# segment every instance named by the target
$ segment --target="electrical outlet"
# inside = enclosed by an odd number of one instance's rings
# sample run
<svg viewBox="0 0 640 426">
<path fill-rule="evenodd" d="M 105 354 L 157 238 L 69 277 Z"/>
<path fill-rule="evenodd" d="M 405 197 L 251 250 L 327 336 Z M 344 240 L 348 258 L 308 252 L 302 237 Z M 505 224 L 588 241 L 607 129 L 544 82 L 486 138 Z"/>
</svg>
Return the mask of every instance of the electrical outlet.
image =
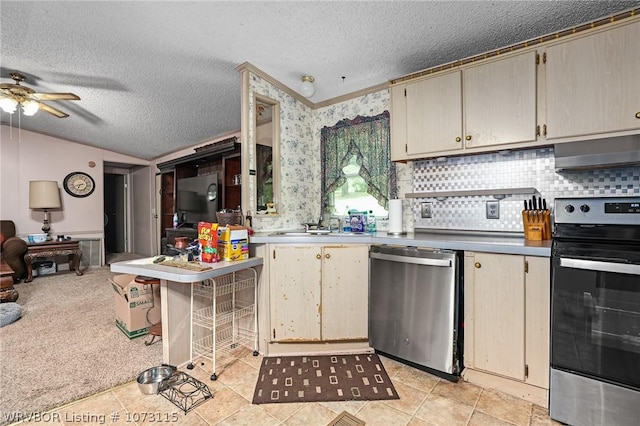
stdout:
<svg viewBox="0 0 640 426">
<path fill-rule="evenodd" d="M 421 205 L 421 217 L 424 218 L 432 218 L 432 203 L 430 202 L 422 202 Z"/>
<path fill-rule="evenodd" d="M 499 201 L 487 201 L 486 204 L 486 218 L 489 219 L 499 219 L 500 215 L 499 206 Z"/>
</svg>

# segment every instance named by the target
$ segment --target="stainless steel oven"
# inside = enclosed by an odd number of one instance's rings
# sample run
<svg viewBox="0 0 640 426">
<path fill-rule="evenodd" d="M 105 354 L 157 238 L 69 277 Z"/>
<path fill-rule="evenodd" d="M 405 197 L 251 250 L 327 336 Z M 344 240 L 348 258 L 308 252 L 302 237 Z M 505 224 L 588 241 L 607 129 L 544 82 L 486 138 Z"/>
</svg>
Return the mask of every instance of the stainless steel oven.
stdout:
<svg viewBox="0 0 640 426">
<path fill-rule="evenodd" d="M 550 414 L 554 420 L 574 425 L 626 425 L 637 424 L 640 414 L 640 197 L 617 197 L 613 198 L 555 199 L 555 226 L 552 248 Z"/>
</svg>

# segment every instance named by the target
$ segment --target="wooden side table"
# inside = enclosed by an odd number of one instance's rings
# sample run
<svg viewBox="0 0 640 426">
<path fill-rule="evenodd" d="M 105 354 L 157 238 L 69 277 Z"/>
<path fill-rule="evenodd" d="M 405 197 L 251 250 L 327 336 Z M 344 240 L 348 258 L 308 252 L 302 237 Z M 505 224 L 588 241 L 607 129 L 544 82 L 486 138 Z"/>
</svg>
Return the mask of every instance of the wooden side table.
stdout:
<svg viewBox="0 0 640 426">
<path fill-rule="evenodd" d="M 24 257 L 27 270 L 27 277 L 24 282 L 31 282 L 33 279 L 32 260 L 38 258 L 42 258 L 58 256 L 69 256 L 69 270 L 75 270 L 77 276 L 84 274 L 79 269 L 82 252 L 79 247 L 79 241 L 67 240 L 69 241 L 49 241 L 42 243 L 32 243 L 28 244 L 28 249 Z"/>
<path fill-rule="evenodd" d="M 14 271 L 12 269 L 4 260 L 0 260 L 0 303 L 9 302 L 15 302 L 18 298 L 18 293 L 13 286 L 14 283 L 13 278 Z"/>
</svg>

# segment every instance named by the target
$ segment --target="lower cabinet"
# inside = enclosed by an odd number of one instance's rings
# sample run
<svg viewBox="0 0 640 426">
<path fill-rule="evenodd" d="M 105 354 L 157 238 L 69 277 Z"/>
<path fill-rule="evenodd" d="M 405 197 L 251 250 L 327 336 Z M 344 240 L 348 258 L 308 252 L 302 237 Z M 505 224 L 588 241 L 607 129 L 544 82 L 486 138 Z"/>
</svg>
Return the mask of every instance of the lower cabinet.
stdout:
<svg viewBox="0 0 640 426">
<path fill-rule="evenodd" d="M 547 407 L 549 382 L 550 271 L 550 258 L 475 252 L 465 252 L 465 342 L 464 349 L 465 379 L 486 386 L 491 386 Z"/>
<path fill-rule="evenodd" d="M 359 340 L 367 340 L 368 284 L 368 245 L 281 244 L 270 246 L 269 261 L 270 341 L 283 343 L 290 342 L 317 342 Z"/>
</svg>

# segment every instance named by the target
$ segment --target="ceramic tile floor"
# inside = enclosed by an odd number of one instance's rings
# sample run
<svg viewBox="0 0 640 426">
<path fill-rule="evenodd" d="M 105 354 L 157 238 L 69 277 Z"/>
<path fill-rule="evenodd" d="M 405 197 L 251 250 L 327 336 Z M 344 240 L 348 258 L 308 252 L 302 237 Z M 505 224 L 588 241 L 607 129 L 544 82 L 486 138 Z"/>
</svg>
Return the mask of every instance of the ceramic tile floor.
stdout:
<svg viewBox="0 0 640 426">
<path fill-rule="evenodd" d="M 464 382 L 453 383 L 381 356 L 382 361 L 400 396 L 399 400 L 356 402 L 300 403 L 251 405 L 262 356 L 254 357 L 249 350 L 239 349 L 233 358 L 225 364 L 218 363 L 218 381 L 210 381 L 211 365 L 209 361 L 199 362 L 193 370 L 183 370 L 208 385 L 214 397 L 185 414 L 161 395 L 145 395 L 140 392 L 135 381 L 58 408 L 49 412 L 52 423 L 80 425 L 110 424 L 117 425 L 142 425 L 154 423 L 175 423 L 187 425 L 285 425 L 324 426 L 345 410 L 370 425 L 396 426 L 443 425 L 449 426 L 512 425 L 530 426 L 560 424 L 551 420 L 546 409 L 503 393 Z"/>
</svg>

